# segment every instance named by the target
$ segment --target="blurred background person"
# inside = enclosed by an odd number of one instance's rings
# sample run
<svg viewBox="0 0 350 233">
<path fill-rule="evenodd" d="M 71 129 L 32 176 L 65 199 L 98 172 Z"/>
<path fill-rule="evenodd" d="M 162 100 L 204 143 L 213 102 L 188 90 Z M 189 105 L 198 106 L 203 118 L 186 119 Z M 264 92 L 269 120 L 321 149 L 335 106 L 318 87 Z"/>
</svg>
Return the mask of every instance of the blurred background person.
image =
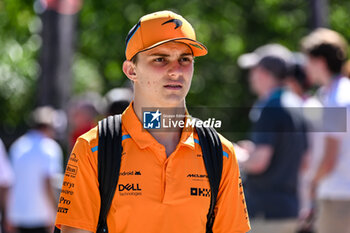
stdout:
<svg viewBox="0 0 350 233">
<path fill-rule="evenodd" d="M 87 132 L 91 129 L 96 126 L 98 119 L 101 114 L 103 107 L 101 96 L 97 93 L 93 92 L 88 92 L 78 96 L 74 97 L 70 102 L 68 110 L 69 134 L 69 143 L 70 147 L 69 151 L 72 149 L 78 137 L 83 134 Z"/>
<path fill-rule="evenodd" d="M 5 227 L 7 219 L 6 216 L 6 209 L 8 201 L 8 192 L 13 182 L 13 172 L 9 162 L 5 147 L 1 139 L 0 140 L 0 232 L 6 233 L 7 232 L 3 230 Z"/>
<path fill-rule="evenodd" d="M 344 75 L 345 76 L 349 78 L 350 78 L 350 59 L 344 64 L 343 68 L 343 72 L 342 72 Z"/>
<path fill-rule="evenodd" d="M 105 96 L 106 103 L 107 105 L 106 110 L 106 114 L 107 116 L 119 114 L 123 113 L 124 111 L 129 105 L 133 98 L 133 92 L 131 88 L 114 88 L 108 92 Z"/>
<path fill-rule="evenodd" d="M 302 158 L 307 149 L 306 126 L 303 118 L 297 108 L 291 108 L 300 106 L 300 99 L 293 93 L 283 88 L 290 56 L 285 57 L 278 54 L 274 55 L 274 48 L 267 56 L 255 54 L 259 59 L 250 65 L 249 81 L 252 91 L 257 95 L 258 99 L 251 111 L 250 116 L 253 126 L 251 134 L 251 141 L 242 141 L 238 142 L 240 152 L 244 151 L 246 156 L 244 160 L 240 160 L 240 166 L 245 175 L 243 182 L 244 182 L 245 191 L 248 211 L 251 221 L 252 228 L 251 232 L 264 233 L 278 232 L 279 233 L 294 233 L 297 228 L 298 206 L 297 181 L 298 173 Z M 285 47 L 286 54 L 291 54 Z"/>
<path fill-rule="evenodd" d="M 299 209 L 299 216 L 298 233 L 309 233 L 314 232 L 314 208 L 315 206 L 313 200 L 310 195 L 310 189 L 311 181 L 317 169 L 322 155 L 324 136 L 321 131 L 322 119 L 322 105 L 317 97 L 311 94 L 311 83 L 306 74 L 305 67 L 306 57 L 300 53 L 293 53 L 293 60 L 288 67 L 286 80 L 284 81 L 287 88 L 299 96 L 302 101 L 302 111 L 306 121 L 307 121 L 308 150 L 302 161 L 299 177 L 299 185 L 298 187 L 300 200 Z"/>
<path fill-rule="evenodd" d="M 284 84 L 287 88 L 301 98 L 302 102 L 304 102 L 308 100 L 311 96 L 310 91 L 309 93 L 311 86 L 310 82 L 308 79 L 306 74 L 305 67 L 306 58 L 302 53 L 294 52 L 292 56 L 292 58 L 287 67 L 287 72 Z"/>
<path fill-rule="evenodd" d="M 303 50 L 308 58 L 306 69 L 308 75 L 313 82 L 321 86 L 318 92 L 321 102 L 325 108 L 323 112 L 323 121 L 325 140 L 322 148 L 323 154 L 319 165 L 311 181 L 312 196 L 315 196 L 319 200 L 318 205 L 318 217 L 316 225 L 318 233 L 350 233 L 350 204 L 350 168 L 349 170 L 350 159 L 350 80 L 340 73 L 347 57 L 347 44 L 345 39 L 338 32 L 323 28 L 319 28 L 303 38 L 301 42 Z M 347 119 L 345 119 L 344 113 L 340 114 L 332 107 L 339 107 L 346 108 L 347 114 Z"/>
<path fill-rule="evenodd" d="M 10 192 L 8 214 L 9 222 L 16 231 L 20 233 L 25 232 L 42 233 L 52 231 L 54 222 L 57 205 L 57 198 L 53 186 L 53 181 L 57 175 L 62 173 L 62 152 L 60 147 L 53 139 L 55 133 L 53 125 L 56 117 L 56 113 L 54 109 L 50 107 L 38 107 L 32 114 L 33 128 L 14 142 L 10 149 L 10 156 L 14 171 L 15 179 L 13 186 Z"/>
<path fill-rule="evenodd" d="M 157 1 L 150 4 L 146 1 L 100 1 L 98 5 L 91 1 L 62 1 L 56 0 L 14 1 L 6 0 L 1 2 L 0 27 L 1 34 L 0 77 L 0 107 L 2 111 L 0 123 L 0 134 L 7 147 L 27 129 L 24 116 L 29 112 L 38 93 L 46 92 L 45 96 L 39 94 L 41 101 L 36 100 L 38 105 L 49 104 L 61 109 L 67 109 L 67 102 L 63 101 L 57 106 L 57 100 L 65 100 L 86 90 L 104 93 L 114 86 L 122 86 L 125 80 L 119 68 L 124 59 L 124 54 L 110 48 L 108 40 L 120 46 L 124 44 L 124 38 L 115 35 L 124 35 L 130 30 L 128 23 L 138 19 L 139 13 L 155 11 L 165 7 L 177 10 L 194 19 L 207 19 L 198 32 L 206 40 L 211 51 L 206 59 L 196 62 L 197 69 L 192 90 L 187 101 L 193 106 L 249 106 L 253 98 L 247 91 L 246 74 L 240 70 L 231 61 L 244 52 L 256 47 L 266 41 L 280 41 L 292 48 L 298 48 L 299 39 L 308 31 L 319 26 L 331 27 L 342 33 L 349 40 L 350 32 L 347 18 L 350 1 L 346 0 L 328 1 L 317 0 L 305 1 L 259 1 L 259 7 L 252 7 L 252 1 L 226 1 L 215 6 L 192 0 L 166 1 Z M 244 116 L 231 122 L 224 135 L 229 135 L 232 139 L 242 138 L 240 132 L 246 133 L 249 123 Z M 235 125 L 242 125 L 238 134 L 235 130 Z M 116 24 L 112 22 L 120 22 L 126 18 L 126 23 Z M 40 76 L 45 76 L 44 82 L 39 82 Z M 65 141 L 64 147 L 69 147 L 69 143 Z M 196 11 L 190 11 L 185 9 L 199 9 Z M 73 73 L 69 72 L 72 67 Z"/>
</svg>

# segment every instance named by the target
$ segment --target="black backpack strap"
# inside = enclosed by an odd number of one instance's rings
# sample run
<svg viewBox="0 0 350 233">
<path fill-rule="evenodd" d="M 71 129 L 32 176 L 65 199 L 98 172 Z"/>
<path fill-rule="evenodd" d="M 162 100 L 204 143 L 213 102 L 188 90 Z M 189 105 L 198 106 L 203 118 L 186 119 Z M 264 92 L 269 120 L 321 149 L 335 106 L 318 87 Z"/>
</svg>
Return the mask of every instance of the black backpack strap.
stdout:
<svg viewBox="0 0 350 233">
<path fill-rule="evenodd" d="M 120 169 L 122 149 L 122 138 L 121 119 L 121 115 L 116 115 L 114 116 L 110 116 L 98 122 L 99 141 L 98 142 L 98 174 L 99 188 L 101 200 L 101 205 L 99 218 L 97 228 L 97 233 L 108 233 L 107 221 L 107 215 L 109 211 L 115 192 L 118 181 Z"/>
<path fill-rule="evenodd" d="M 108 229 L 106 220 L 116 188 L 118 181 L 120 169 L 122 148 L 121 143 L 122 139 L 121 120 L 121 115 L 116 115 L 114 116 L 110 116 L 98 122 L 98 131 L 99 135 L 98 148 L 98 174 L 99 188 L 101 200 L 101 205 L 97 229 L 96 233 L 108 233 Z M 55 226 L 54 233 L 59 233 L 62 231 Z"/>
<path fill-rule="evenodd" d="M 212 229 L 215 219 L 215 215 L 214 211 L 218 194 L 222 174 L 223 160 L 223 151 L 221 142 L 218 134 L 213 128 L 209 127 L 196 127 L 196 129 L 199 139 L 203 154 L 203 158 L 207 172 L 210 184 L 211 190 L 211 200 L 209 210 L 207 216 L 206 233 L 212 233 Z"/>
</svg>

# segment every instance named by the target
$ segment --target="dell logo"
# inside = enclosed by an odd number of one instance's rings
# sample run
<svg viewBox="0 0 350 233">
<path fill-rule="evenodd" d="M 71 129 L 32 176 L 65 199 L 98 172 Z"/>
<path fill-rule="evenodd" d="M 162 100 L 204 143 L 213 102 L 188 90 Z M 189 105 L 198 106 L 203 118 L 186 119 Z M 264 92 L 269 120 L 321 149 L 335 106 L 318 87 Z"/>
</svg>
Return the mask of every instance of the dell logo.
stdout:
<svg viewBox="0 0 350 233">
<path fill-rule="evenodd" d="M 130 191 L 141 191 L 140 186 L 139 188 L 139 184 L 130 184 L 122 185 L 124 184 L 119 184 L 118 189 L 119 187 L 119 191 L 125 191 L 123 190 Z"/>
</svg>

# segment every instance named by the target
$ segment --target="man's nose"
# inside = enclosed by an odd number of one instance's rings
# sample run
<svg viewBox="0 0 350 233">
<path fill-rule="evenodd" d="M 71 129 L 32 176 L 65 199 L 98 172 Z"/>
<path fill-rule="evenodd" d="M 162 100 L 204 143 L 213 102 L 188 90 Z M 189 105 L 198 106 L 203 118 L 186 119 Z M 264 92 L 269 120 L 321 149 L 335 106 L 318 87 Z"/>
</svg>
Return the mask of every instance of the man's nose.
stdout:
<svg viewBox="0 0 350 233">
<path fill-rule="evenodd" d="M 175 61 L 171 62 L 171 63 L 169 67 L 168 74 L 168 75 L 172 77 L 176 77 L 180 76 L 183 72 L 181 64 L 180 65 L 179 61 Z"/>
</svg>

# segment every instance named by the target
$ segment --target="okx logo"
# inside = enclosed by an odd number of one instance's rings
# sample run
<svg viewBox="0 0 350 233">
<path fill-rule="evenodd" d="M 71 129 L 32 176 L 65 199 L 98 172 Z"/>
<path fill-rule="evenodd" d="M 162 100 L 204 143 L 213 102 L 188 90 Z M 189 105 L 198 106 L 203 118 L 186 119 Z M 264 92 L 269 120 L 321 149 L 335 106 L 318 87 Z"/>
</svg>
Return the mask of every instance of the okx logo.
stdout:
<svg viewBox="0 0 350 233">
<path fill-rule="evenodd" d="M 191 196 L 197 196 L 210 197 L 211 195 L 211 190 L 206 188 L 191 188 Z"/>
<path fill-rule="evenodd" d="M 143 114 L 143 127 L 146 129 L 160 129 L 161 127 L 161 111 L 160 113 L 158 109 L 156 112 L 152 111 L 144 111 Z"/>
</svg>

